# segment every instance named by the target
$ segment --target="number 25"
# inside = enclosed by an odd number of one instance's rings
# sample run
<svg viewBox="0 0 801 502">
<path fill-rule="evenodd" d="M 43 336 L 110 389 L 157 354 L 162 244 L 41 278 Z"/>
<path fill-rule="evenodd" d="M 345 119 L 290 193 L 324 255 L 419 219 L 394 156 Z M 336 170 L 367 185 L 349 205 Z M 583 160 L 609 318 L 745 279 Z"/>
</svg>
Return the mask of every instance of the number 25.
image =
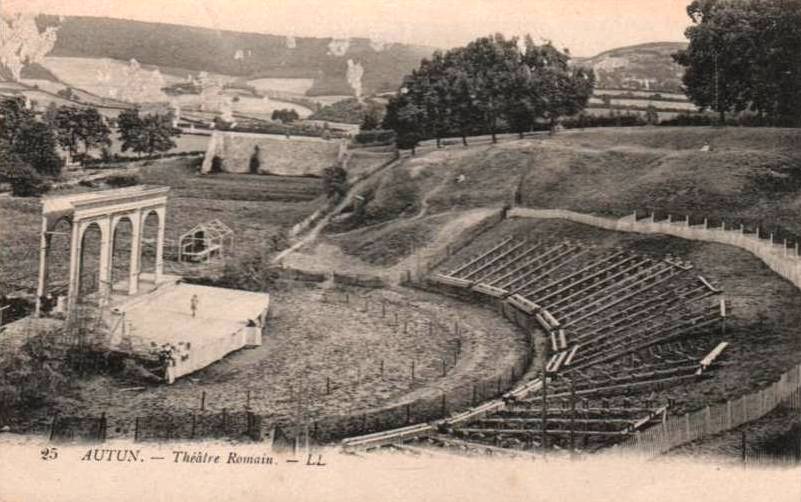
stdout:
<svg viewBox="0 0 801 502">
<path fill-rule="evenodd" d="M 40 451 L 41 456 L 42 460 L 54 460 L 58 458 L 58 453 L 57 448 L 53 447 L 55 448 L 45 448 Z"/>
</svg>

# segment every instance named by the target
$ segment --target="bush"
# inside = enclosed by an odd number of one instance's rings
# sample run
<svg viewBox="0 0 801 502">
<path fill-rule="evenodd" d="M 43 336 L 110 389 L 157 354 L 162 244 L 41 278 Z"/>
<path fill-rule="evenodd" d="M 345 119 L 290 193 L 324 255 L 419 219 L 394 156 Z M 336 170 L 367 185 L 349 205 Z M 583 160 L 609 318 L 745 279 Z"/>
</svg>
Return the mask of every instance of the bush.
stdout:
<svg viewBox="0 0 801 502">
<path fill-rule="evenodd" d="M 644 118 L 638 114 L 625 113 L 627 114 L 600 116 L 596 116 L 583 114 L 563 120 L 562 125 L 566 128 L 570 129 L 581 128 L 604 127 L 621 127 L 644 126 L 648 124 Z"/>
<path fill-rule="evenodd" d="M 33 197 L 41 195 L 49 190 L 49 184 L 32 168 L 28 165 L 16 162 L 12 162 L 4 167 L 3 172 L 3 176 L 11 186 L 13 195 L 20 197 Z"/>
<path fill-rule="evenodd" d="M 105 180 L 108 185 L 112 187 L 117 188 L 132 186 L 140 184 L 140 180 L 138 176 L 134 175 L 117 175 L 109 177 Z"/>
<path fill-rule="evenodd" d="M 277 109 L 279 110 L 274 110 L 271 116 L 272 120 L 277 121 L 284 123 L 294 122 L 300 119 L 299 115 L 297 111 L 293 109 Z"/>
<path fill-rule="evenodd" d="M 360 144 L 372 144 L 383 145 L 392 144 L 396 139 L 396 135 L 394 131 L 390 130 L 374 129 L 376 130 L 360 131 L 354 138 L 354 142 Z"/>
<path fill-rule="evenodd" d="M 210 172 L 213 173 L 222 173 L 223 171 L 223 159 L 217 155 L 215 155 L 212 159 L 211 167 Z"/>
</svg>

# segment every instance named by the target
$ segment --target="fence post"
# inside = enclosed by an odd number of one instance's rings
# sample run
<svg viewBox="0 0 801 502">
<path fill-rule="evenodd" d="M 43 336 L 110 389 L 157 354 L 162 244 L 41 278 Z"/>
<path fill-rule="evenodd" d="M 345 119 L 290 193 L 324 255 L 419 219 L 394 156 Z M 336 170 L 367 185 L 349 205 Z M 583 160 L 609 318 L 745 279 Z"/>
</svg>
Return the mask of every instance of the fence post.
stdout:
<svg viewBox="0 0 801 502">
<path fill-rule="evenodd" d="M 726 426 L 727 430 L 732 428 L 732 404 L 731 400 L 728 400 L 726 404 L 726 411 L 727 415 L 726 422 Z"/>
<path fill-rule="evenodd" d="M 690 413 L 685 413 L 684 417 L 686 437 L 688 442 L 692 440 L 691 437 L 690 417 Z"/>
<path fill-rule="evenodd" d="M 139 417 L 136 417 L 135 420 L 135 429 L 134 434 L 135 432 L 134 441 L 137 442 L 139 438 L 139 428 L 140 421 Z"/>
<path fill-rule="evenodd" d="M 446 396 L 444 392 L 441 397 L 441 413 L 443 417 L 445 417 L 447 413 L 447 405 Z"/>
<path fill-rule="evenodd" d="M 202 391 L 201 399 L 201 403 L 200 407 L 201 411 L 205 411 L 206 392 L 204 391 Z"/>
<path fill-rule="evenodd" d="M 106 413 L 102 411 L 100 419 L 100 428 L 99 435 L 101 440 L 104 441 L 106 440 L 107 430 L 107 424 Z"/>
<path fill-rule="evenodd" d="M 193 411 L 192 416 L 191 430 L 191 434 L 190 439 L 194 439 L 196 432 L 196 415 Z"/>
<path fill-rule="evenodd" d="M 49 436 L 50 441 L 52 441 L 54 437 L 57 425 L 58 419 L 58 414 L 54 415 L 53 420 L 51 424 L 50 437 Z"/>
<path fill-rule="evenodd" d="M 413 384 L 415 380 L 415 361 L 412 361 L 411 364 L 411 380 Z"/>
<path fill-rule="evenodd" d="M 746 432 L 747 431 L 743 430 L 741 436 L 741 454 L 742 462 L 745 463 L 746 461 Z"/>
<path fill-rule="evenodd" d="M 330 393 L 331 388 L 330 383 L 330 377 L 326 377 L 326 395 L 329 395 Z"/>
</svg>

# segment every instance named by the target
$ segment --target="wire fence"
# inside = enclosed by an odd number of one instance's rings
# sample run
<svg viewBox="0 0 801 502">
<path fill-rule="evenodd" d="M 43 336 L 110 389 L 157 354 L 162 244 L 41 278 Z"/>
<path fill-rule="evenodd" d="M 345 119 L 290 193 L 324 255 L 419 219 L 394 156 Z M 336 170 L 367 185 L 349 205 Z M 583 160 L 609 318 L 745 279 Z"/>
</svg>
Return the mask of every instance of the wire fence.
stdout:
<svg viewBox="0 0 801 502">
<path fill-rule="evenodd" d="M 297 409 L 297 413 L 284 413 L 280 416 L 257 413 L 251 405 L 265 397 L 260 391 L 245 390 L 241 396 L 216 396 L 200 389 L 194 410 L 166 410 L 134 417 L 102 416 L 102 434 L 97 430 L 98 417 L 54 417 L 49 431 L 54 441 L 102 441 L 108 438 L 131 438 L 137 441 L 170 441 L 200 439 L 229 439 L 239 441 L 261 441 L 278 428 L 295 441 L 303 435 L 316 444 L 330 443 L 347 437 L 362 435 L 440 419 L 465 411 L 483 402 L 499 397 L 517 384 L 531 363 L 531 350 L 521 351 L 505 364 L 486 370 L 483 378 L 447 378 L 455 368 L 462 353 L 470 351 L 470 328 L 464 324 L 442 320 L 398 301 L 360 295 L 348 289 L 327 290 L 321 297 L 322 302 L 335 304 L 368 315 L 399 333 L 414 334 L 413 338 L 438 337 L 444 340 L 445 351 L 416 355 L 408 360 L 390 359 L 369 359 L 343 371 L 305 375 L 302 382 L 290 390 L 288 407 Z M 377 409 L 360 408 L 361 399 L 375 388 L 387 386 L 416 397 Z M 319 405 L 324 400 L 354 401 L 347 413 L 326 416 L 324 407 Z"/>
</svg>

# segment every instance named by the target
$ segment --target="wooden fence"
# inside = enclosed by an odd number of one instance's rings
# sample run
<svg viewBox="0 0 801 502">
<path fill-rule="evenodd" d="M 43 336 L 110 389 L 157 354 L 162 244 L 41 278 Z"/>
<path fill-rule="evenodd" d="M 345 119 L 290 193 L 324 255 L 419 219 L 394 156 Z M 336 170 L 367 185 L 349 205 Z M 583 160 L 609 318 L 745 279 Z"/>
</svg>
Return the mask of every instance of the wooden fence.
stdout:
<svg viewBox="0 0 801 502">
<path fill-rule="evenodd" d="M 797 407 L 801 385 L 801 364 L 782 374 L 780 379 L 770 386 L 761 390 L 724 403 L 668 419 L 661 424 L 637 433 L 624 443 L 620 445 L 621 449 L 649 456 L 656 456 L 683 444 L 733 429 L 767 415 L 780 404 L 786 404 Z"/>
</svg>

